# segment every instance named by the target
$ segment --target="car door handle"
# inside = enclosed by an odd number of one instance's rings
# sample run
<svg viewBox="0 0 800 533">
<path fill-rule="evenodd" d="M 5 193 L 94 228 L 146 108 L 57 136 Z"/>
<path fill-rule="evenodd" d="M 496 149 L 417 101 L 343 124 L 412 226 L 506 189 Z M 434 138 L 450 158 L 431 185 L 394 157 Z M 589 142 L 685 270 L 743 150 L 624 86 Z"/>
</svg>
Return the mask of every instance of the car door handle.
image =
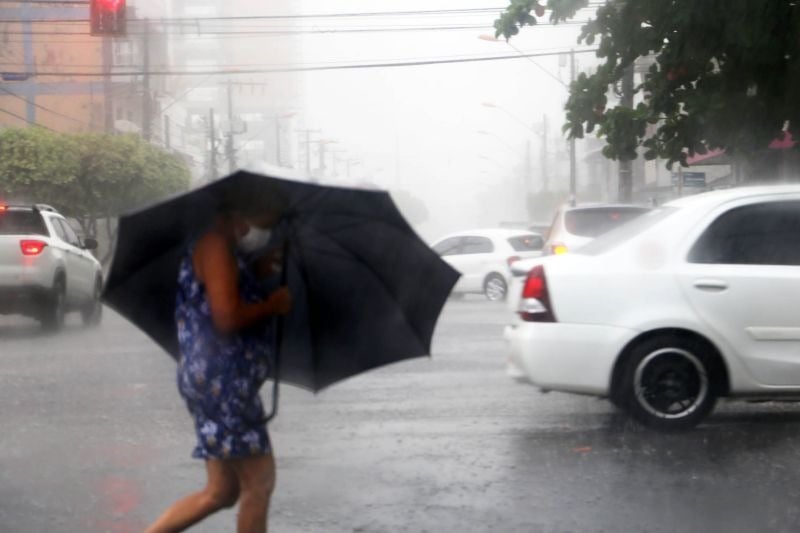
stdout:
<svg viewBox="0 0 800 533">
<path fill-rule="evenodd" d="M 698 289 L 708 291 L 717 291 L 717 292 L 725 290 L 729 287 L 727 282 L 722 280 L 712 279 L 699 279 L 694 281 L 693 285 Z"/>
</svg>

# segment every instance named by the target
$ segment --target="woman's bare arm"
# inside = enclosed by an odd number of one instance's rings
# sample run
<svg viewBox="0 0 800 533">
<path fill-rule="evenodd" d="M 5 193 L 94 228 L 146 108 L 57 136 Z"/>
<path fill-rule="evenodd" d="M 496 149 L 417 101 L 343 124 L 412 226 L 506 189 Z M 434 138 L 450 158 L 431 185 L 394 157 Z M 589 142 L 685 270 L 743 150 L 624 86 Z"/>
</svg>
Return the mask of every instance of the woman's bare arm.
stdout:
<svg viewBox="0 0 800 533">
<path fill-rule="evenodd" d="M 194 264 L 198 277 L 205 285 L 213 322 L 219 333 L 229 334 L 251 326 L 269 316 L 288 313 L 291 306 L 291 300 L 288 290 L 284 287 L 274 292 L 266 300 L 251 304 L 242 300 L 239 293 L 238 280 L 239 276 L 237 264 L 230 250 L 230 245 L 223 236 L 211 231 L 199 241 L 194 253 Z"/>
</svg>

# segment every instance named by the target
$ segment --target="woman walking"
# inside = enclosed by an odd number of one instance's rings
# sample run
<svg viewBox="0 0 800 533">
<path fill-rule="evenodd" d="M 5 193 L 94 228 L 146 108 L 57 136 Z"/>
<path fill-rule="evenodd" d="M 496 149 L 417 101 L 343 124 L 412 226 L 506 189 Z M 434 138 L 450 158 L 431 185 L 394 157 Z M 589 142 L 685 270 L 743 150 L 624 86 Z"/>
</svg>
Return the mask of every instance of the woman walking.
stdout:
<svg viewBox="0 0 800 533">
<path fill-rule="evenodd" d="M 277 209 L 265 214 L 263 198 L 245 194 L 227 197 L 212 228 L 189 246 L 180 267 L 176 319 L 181 356 L 178 367 L 178 386 L 195 424 L 197 443 L 192 456 L 205 461 L 207 480 L 205 488 L 174 503 L 146 530 L 150 533 L 183 531 L 211 514 L 239 503 L 237 530 L 241 533 L 266 533 L 270 498 L 275 484 L 275 463 L 265 423 L 259 389 L 270 374 L 272 364 L 270 318 L 290 312 L 291 298 L 287 288 L 282 287 L 266 296 L 260 293 L 257 278 L 246 262 L 246 255 L 264 247 L 269 240 L 270 230 L 278 220 Z"/>
</svg>

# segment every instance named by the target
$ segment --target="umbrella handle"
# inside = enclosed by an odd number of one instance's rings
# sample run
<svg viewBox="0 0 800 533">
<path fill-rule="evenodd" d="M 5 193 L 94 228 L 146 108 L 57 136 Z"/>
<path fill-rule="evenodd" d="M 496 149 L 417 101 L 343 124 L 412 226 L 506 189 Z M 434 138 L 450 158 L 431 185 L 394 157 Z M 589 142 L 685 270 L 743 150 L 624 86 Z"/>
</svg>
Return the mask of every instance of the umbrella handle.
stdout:
<svg viewBox="0 0 800 533">
<path fill-rule="evenodd" d="M 279 401 L 279 393 L 281 348 L 283 337 L 285 320 L 283 315 L 277 315 L 274 320 L 274 341 L 273 345 L 274 355 L 273 385 L 272 398 L 272 408 L 270 413 L 264 418 L 263 422 L 267 423 L 273 419 L 277 414 Z M 288 279 L 288 265 L 289 243 L 288 239 L 284 241 L 282 248 L 282 262 L 280 286 L 286 286 Z"/>
</svg>

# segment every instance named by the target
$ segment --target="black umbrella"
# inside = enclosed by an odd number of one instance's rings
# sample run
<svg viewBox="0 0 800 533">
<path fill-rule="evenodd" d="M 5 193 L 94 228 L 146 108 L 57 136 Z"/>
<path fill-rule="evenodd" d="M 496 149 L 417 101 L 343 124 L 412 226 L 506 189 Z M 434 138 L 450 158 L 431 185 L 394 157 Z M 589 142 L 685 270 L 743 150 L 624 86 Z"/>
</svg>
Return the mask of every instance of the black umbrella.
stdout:
<svg viewBox="0 0 800 533">
<path fill-rule="evenodd" d="M 222 180 L 148 208 L 120 217 L 114 258 L 103 294 L 104 301 L 144 331 L 176 359 L 179 355 L 174 317 L 178 267 L 187 242 L 207 228 L 228 188 L 241 188 L 270 200 L 280 196 L 286 206 L 278 234 L 286 241 L 283 274 L 293 296 L 293 309 L 280 328 L 280 380 L 316 391 L 336 382 L 375 367 L 410 358 L 429 354 L 436 321 L 459 274 L 440 259 L 414 232 L 386 192 L 324 186 L 269 177 L 240 171 Z"/>
</svg>

